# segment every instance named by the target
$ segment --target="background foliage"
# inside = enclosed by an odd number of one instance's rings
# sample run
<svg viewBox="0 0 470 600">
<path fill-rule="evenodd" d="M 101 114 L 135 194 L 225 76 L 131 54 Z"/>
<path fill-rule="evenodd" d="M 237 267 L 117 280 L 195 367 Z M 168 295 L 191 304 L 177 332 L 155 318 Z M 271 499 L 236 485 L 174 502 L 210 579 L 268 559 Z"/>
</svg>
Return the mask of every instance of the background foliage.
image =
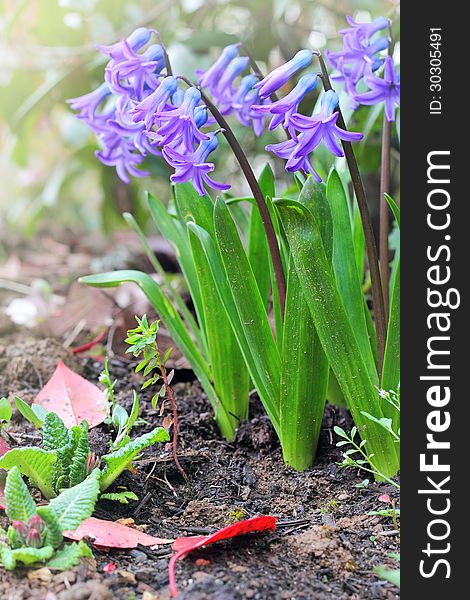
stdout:
<svg viewBox="0 0 470 600">
<path fill-rule="evenodd" d="M 83 230 L 102 230 L 108 233 L 121 224 L 121 212 L 131 211 L 142 224 L 147 218 L 141 204 L 142 189 L 149 189 L 163 198 L 168 197 L 168 172 L 158 159 L 152 158 L 147 165 L 155 177 L 136 181 L 128 186 L 119 181 L 113 169 L 102 166 L 94 156 L 95 140 L 86 127 L 74 118 L 64 100 L 93 90 L 102 81 L 104 60 L 95 50 L 96 43 L 111 43 L 127 35 L 138 26 L 146 25 L 158 29 L 168 47 L 176 71 L 192 76 L 195 69 L 207 67 L 222 46 L 241 38 L 261 64 L 273 66 L 289 58 L 301 47 L 334 48 L 339 44 L 337 31 L 345 26 L 345 15 L 350 14 L 363 18 L 387 15 L 398 21 L 398 3 L 393 0 L 9 0 L 0 1 L 0 223 L 30 235 L 52 223 Z M 362 145 L 360 158 L 371 191 L 375 192 L 380 151 L 380 119 L 367 108 L 361 108 L 354 116 L 352 127 L 367 133 L 367 143 Z M 271 134 L 255 141 L 251 132 L 240 127 L 236 132 L 251 154 L 257 172 L 266 160 L 264 145 L 272 140 Z M 244 191 L 235 162 L 229 154 L 218 153 L 219 180 L 239 182 L 237 193 Z M 283 177 L 282 165 L 270 159 L 278 177 Z M 322 156 L 320 151 L 317 156 L 321 169 Z"/>
</svg>

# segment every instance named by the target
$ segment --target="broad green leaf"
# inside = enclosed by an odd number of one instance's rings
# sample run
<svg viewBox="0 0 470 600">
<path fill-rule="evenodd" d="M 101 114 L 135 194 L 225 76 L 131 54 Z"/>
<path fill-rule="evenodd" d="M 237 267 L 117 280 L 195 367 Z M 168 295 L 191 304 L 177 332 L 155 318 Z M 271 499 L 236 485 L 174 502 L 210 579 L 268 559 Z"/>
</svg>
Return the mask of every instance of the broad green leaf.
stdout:
<svg viewBox="0 0 470 600">
<path fill-rule="evenodd" d="M 157 427 L 152 431 L 139 437 L 112 453 L 102 457 L 102 461 L 105 465 L 100 476 L 100 489 L 103 491 L 108 488 L 111 484 L 131 463 L 134 458 L 144 449 L 158 442 L 165 442 L 170 440 L 169 435 L 167 430 L 161 427 Z"/>
<path fill-rule="evenodd" d="M 62 571 L 67 570 L 74 566 L 78 565 L 80 558 L 84 557 L 89 558 L 93 557 L 92 550 L 82 541 L 77 542 L 79 543 L 73 542 L 65 545 L 62 549 L 58 550 L 55 554 L 46 564 L 49 569 Z"/>
<path fill-rule="evenodd" d="M 16 466 L 20 472 L 28 477 L 32 484 L 39 489 L 46 498 L 51 498 L 56 495 L 52 486 L 52 482 L 54 477 L 54 466 L 56 459 L 56 451 L 47 451 L 41 448 L 31 447 L 16 448 L 9 451 L 0 458 L 0 468 L 8 470 Z"/>
<path fill-rule="evenodd" d="M 215 205 L 214 214 L 214 222 L 217 240 L 228 281 L 233 295 L 233 299 L 243 328 L 244 335 L 256 361 L 256 370 L 263 380 L 263 388 L 268 392 L 268 397 L 264 399 L 266 409 L 273 418 L 273 423 L 279 422 L 279 389 L 280 355 L 272 334 L 270 324 L 263 303 L 256 280 L 240 239 L 234 222 L 227 207 L 222 199 L 218 198 Z"/>
<path fill-rule="evenodd" d="M 365 272 L 365 240 L 363 227 L 359 209 L 357 204 L 355 201 L 353 208 L 353 215 L 352 219 L 353 223 L 353 237 L 354 251 L 356 259 L 357 270 L 361 286 L 364 280 Z"/>
<path fill-rule="evenodd" d="M 12 550 L 12 553 L 16 562 L 20 562 L 27 566 L 32 565 L 36 563 L 42 563 L 51 558 L 54 553 L 54 549 L 50 546 L 45 546 L 41 548 L 23 547 Z"/>
<path fill-rule="evenodd" d="M 333 170 L 330 174 L 327 185 L 327 197 L 331 210 L 334 231 L 333 238 L 333 268 L 338 290 L 368 371 L 371 381 L 378 382 L 378 377 L 368 332 L 364 309 L 364 299 L 356 262 L 353 258 L 355 254 L 348 203 L 342 182 L 337 172 Z M 304 189 L 309 187 L 307 183 Z"/>
<path fill-rule="evenodd" d="M 59 416 L 52 412 L 48 412 L 44 420 L 43 427 L 43 446 L 45 450 L 56 450 L 68 444 L 69 442 L 69 431 Z"/>
<path fill-rule="evenodd" d="M 279 432 L 279 416 L 277 408 L 270 395 L 270 389 L 266 382 L 267 377 L 263 360 L 264 355 L 257 356 L 257 349 L 250 346 L 245 330 L 246 328 L 238 312 L 218 251 L 213 240 L 205 230 L 193 223 L 189 223 L 187 228 L 198 237 L 205 254 L 224 309 L 228 316 L 251 378 L 269 415 L 275 429 Z"/>
<path fill-rule="evenodd" d="M 100 495 L 100 500 L 107 499 L 105 500 L 116 501 L 122 504 L 128 504 L 130 499 L 136 501 L 140 498 L 133 492 L 126 490 L 127 491 L 117 492 L 104 493 Z"/>
<path fill-rule="evenodd" d="M 380 578 L 388 581 L 400 589 L 400 569 L 390 569 L 382 565 L 376 565 L 374 569 L 375 574 Z"/>
<path fill-rule="evenodd" d="M 327 359 L 317 335 L 314 323 L 294 266 L 293 261 L 289 272 L 283 340 L 280 399 L 281 443 L 285 462 L 301 472 L 313 464 L 321 426 L 327 392 L 329 367 Z"/>
<path fill-rule="evenodd" d="M 247 419 L 248 413 L 249 375 L 228 317 L 221 302 L 206 256 L 196 235 L 190 231 L 190 240 L 198 275 L 205 315 L 206 329 L 206 336 L 211 366 L 211 371 L 214 388 L 220 400 L 223 410 L 215 413 L 215 418 L 223 436 L 229 440 L 233 439 L 239 421 Z"/>
<path fill-rule="evenodd" d="M 50 501 L 48 507 L 54 511 L 61 531 L 74 530 L 87 518 L 92 515 L 99 492 L 99 479 L 101 474 L 99 469 L 95 469 L 83 482 L 71 488 L 64 490 L 55 498 Z"/>
<path fill-rule="evenodd" d="M 321 342 L 330 364 L 342 389 L 355 422 L 368 442 L 370 451 L 375 454 L 375 461 L 377 465 L 386 476 L 394 475 L 400 467 L 396 450 L 392 441 L 383 435 L 383 430 L 377 425 L 367 420 L 360 411 L 366 411 L 379 417 L 383 416 L 375 386 L 376 381 L 372 381 L 346 312 L 324 249 L 319 226 L 311 213 L 299 203 L 292 201 L 279 201 L 277 205 L 289 242 L 296 269 Z"/>
<path fill-rule="evenodd" d="M 90 447 L 88 437 L 88 424 L 84 421 L 74 429 L 77 431 L 77 443 L 75 448 L 70 466 L 69 475 L 69 485 L 72 487 L 82 482 L 86 478 L 87 472 L 87 463 L 90 452 Z"/>
<path fill-rule="evenodd" d="M 220 401 L 220 408 L 215 411 L 215 418 L 225 439 L 233 439 L 236 427 L 240 420 L 246 419 L 248 411 L 249 377 L 228 317 L 221 303 L 206 256 L 197 239 L 188 227 L 188 234 L 199 285 L 205 326 L 205 335 L 213 385 Z M 214 236 L 213 214 L 214 206 L 208 195 L 201 198 L 190 184 L 175 186 L 175 204 L 181 218 L 186 224 L 195 223 Z"/>
<path fill-rule="evenodd" d="M 21 475 L 20 470 L 16 467 L 12 467 L 7 476 L 5 485 L 6 513 L 11 522 L 17 520 L 27 523 L 31 517 L 36 514 L 36 506 Z"/>
<path fill-rule="evenodd" d="M 256 279 L 262 300 L 267 310 L 271 285 L 270 258 L 266 235 L 260 213 L 255 203 L 251 210 L 248 244 L 248 257 Z M 275 198 L 275 182 L 273 173 L 268 163 L 262 171 L 258 181 L 259 185 L 264 197 Z"/>
<path fill-rule="evenodd" d="M 8 422 L 11 420 L 12 414 L 12 410 L 11 405 L 9 401 L 6 397 L 2 397 L 1 399 L 0 397 L 0 422 Z"/>
<path fill-rule="evenodd" d="M 215 412 L 221 409 L 220 401 L 211 383 L 211 377 L 206 358 L 202 355 L 189 334 L 179 314 L 154 280 L 148 275 L 139 271 L 123 270 L 84 277 L 79 280 L 84 283 L 97 287 L 114 287 L 126 282 L 132 282 L 139 285 L 162 320 L 176 345 L 187 360 L 204 389 Z"/>
<path fill-rule="evenodd" d="M 0 548 L 0 562 L 7 571 L 13 571 L 16 567 L 16 560 L 14 556 L 13 551 L 7 546 L 2 545 Z"/>
</svg>

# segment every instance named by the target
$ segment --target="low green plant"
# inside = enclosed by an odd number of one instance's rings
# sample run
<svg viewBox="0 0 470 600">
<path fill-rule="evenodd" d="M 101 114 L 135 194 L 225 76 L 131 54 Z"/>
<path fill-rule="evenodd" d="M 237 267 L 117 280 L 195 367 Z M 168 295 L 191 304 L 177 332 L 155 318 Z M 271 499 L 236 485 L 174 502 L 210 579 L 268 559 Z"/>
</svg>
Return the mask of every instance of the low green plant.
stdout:
<svg viewBox="0 0 470 600">
<path fill-rule="evenodd" d="M 91 516 L 100 490 L 99 482 L 100 472 L 96 469 L 90 473 L 86 479 L 74 487 L 64 491 L 44 506 L 37 506 L 31 496 L 18 468 L 13 466 L 7 475 L 5 487 L 6 511 L 10 524 L 6 532 L 0 528 L 0 562 L 6 570 L 13 570 L 19 562 L 26 566 L 34 566 L 42 564 L 52 569 L 65 570 L 77 564 L 81 557 L 92 557 L 91 550 L 83 541 L 63 544 L 63 531 L 74 530 L 87 518 Z"/>
<path fill-rule="evenodd" d="M 99 381 L 105 386 L 105 395 L 109 404 L 109 417 L 104 421 L 114 429 L 116 434 L 114 438 L 110 443 L 111 449 L 115 450 L 125 445 L 130 442 L 130 434 L 138 418 L 140 405 L 138 395 L 134 389 L 133 394 L 133 401 L 130 413 L 121 405 L 116 402 L 114 388 L 117 381 L 112 379 L 109 370 L 109 361 L 106 357 L 103 371 L 99 377 Z"/>
<path fill-rule="evenodd" d="M 341 427 L 335 426 L 334 431 L 342 439 L 335 445 L 338 447 L 351 446 L 342 453 L 343 461 L 337 464 L 342 468 L 355 468 L 359 470 L 373 474 L 376 479 L 385 480 L 398 489 L 400 489 L 400 484 L 388 477 L 382 471 L 377 461 L 374 453 L 368 450 L 368 442 L 365 437 L 358 441 L 356 438 L 358 432 L 355 426 L 348 435 Z M 395 430 L 393 426 L 394 418 L 384 417 L 378 418 L 364 411 L 363 415 L 372 422 L 381 427 L 385 434 L 394 444 L 400 444 L 400 428 Z M 400 410 L 400 388 L 396 390 L 378 390 L 378 394 L 380 398 L 385 399 L 388 404 L 399 416 Z M 392 507 L 392 511 L 400 510 Z M 396 516 L 395 512 L 389 516 Z M 399 418 L 394 420 L 399 422 Z"/>
<path fill-rule="evenodd" d="M 99 474 L 99 487 L 103 493 L 125 469 L 129 467 L 142 450 L 155 443 L 169 441 L 169 435 L 165 428 L 159 427 L 148 433 L 140 436 L 108 454 L 97 458 L 90 451 L 87 422 L 83 421 L 80 425 L 67 428 L 61 419 L 53 412 L 48 412 L 45 417 L 42 425 L 43 447 L 24 447 L 11 449 L 0 458 L 0 467 L 8 470 L 16 467 L 22 474 L 27 476 L 33 485 L 39 489 L 46 498 L 53 498 L 65 488 L 72 488 L 86 479 L 90 472 L 94 470 Z M 99 464 L 103 465 L 101 469 L 94 469 Z M 126 497 L 122 496 L 124 502 Z"/>
</svg>

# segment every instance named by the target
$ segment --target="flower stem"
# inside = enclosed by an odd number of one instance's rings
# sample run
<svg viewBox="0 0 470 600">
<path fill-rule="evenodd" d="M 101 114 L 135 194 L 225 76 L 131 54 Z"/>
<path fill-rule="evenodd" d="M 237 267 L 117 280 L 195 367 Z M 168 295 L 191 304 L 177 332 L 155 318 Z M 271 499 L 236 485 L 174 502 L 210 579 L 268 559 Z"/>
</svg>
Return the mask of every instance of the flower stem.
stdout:
<svg viewBox="0 0 470 600">
<path fill-rule="evenodd" d="M 379 252 L 380 260 L 380 269 L 384 299 L 385 311 L 388 315 L 389 294 L 388 293 L 389 268 L 389 247 L 388 243 L 389 229 L 389 207 L 384 195 L 390 191 L 390 164 L 391 142 L 391 122 L 389 122 L 384 113 L 381 158 L 380 189 L 380 202 L 379 206 L 380 222 Z"/>
<path fill-rule="evenodd" d="M 342 144 L 349 171 L 357 200 L 363 227 L 371 280 L 372 296 L 376 328 L 378 351 L 378 373 L 380 380 L 383 364 L 387 332 L 387 322 L 377 249 L 370 216 L 365 189 L 351 142 L 342 140 Z M 332 86 L 324 60 L 320 52 L 316 52 L 321 68 L 323 84 L 325 91 L 331 90 Z M 338 107 L 338 126 L 347 131 L 346 125 L 339 106 Z"/>
<path fill-rule="evenodd" d="M 286 292 L 286 279 L 279 247 L 271 216 L 265 199 L 249 162 L 243 150 L 228 123 L 217 108 L 200 89 L 201 94 L 201 98 L 223 131 L 223 134 L 231 148 L 245 176 L 247 182 L 252 192 L 260 214 L 265 231 L 274 271 L 275 280 L 278 291 L 282 318 L 284 319 Z M 183 77 L 179 77 L 189 85 L 194 86 L 191 82 Z"/>
</svg>

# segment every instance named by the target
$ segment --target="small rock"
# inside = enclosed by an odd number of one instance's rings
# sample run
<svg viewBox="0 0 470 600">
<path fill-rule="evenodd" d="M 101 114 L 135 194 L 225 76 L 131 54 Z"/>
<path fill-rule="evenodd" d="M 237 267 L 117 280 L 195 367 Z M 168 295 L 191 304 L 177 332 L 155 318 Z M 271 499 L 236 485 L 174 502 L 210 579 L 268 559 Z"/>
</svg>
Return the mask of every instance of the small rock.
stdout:
<svg viewBox="0 0 470 600">
<path fill-rule="evenodd" d="M 27 576 L 30 581 L 34 581 L 46 585 L 51 582 L 52 576 L 51 572 L 48 568 L 45 567 L 28 572 Z"/>
<path fill-rule="evenodd" d="M 146 554 L 139 550 L 134 549 L 129 552 L 130 556 L 132 556 L 135 562 L 138 563 L 145 561 L 147 558 Z"/>
</svg>

